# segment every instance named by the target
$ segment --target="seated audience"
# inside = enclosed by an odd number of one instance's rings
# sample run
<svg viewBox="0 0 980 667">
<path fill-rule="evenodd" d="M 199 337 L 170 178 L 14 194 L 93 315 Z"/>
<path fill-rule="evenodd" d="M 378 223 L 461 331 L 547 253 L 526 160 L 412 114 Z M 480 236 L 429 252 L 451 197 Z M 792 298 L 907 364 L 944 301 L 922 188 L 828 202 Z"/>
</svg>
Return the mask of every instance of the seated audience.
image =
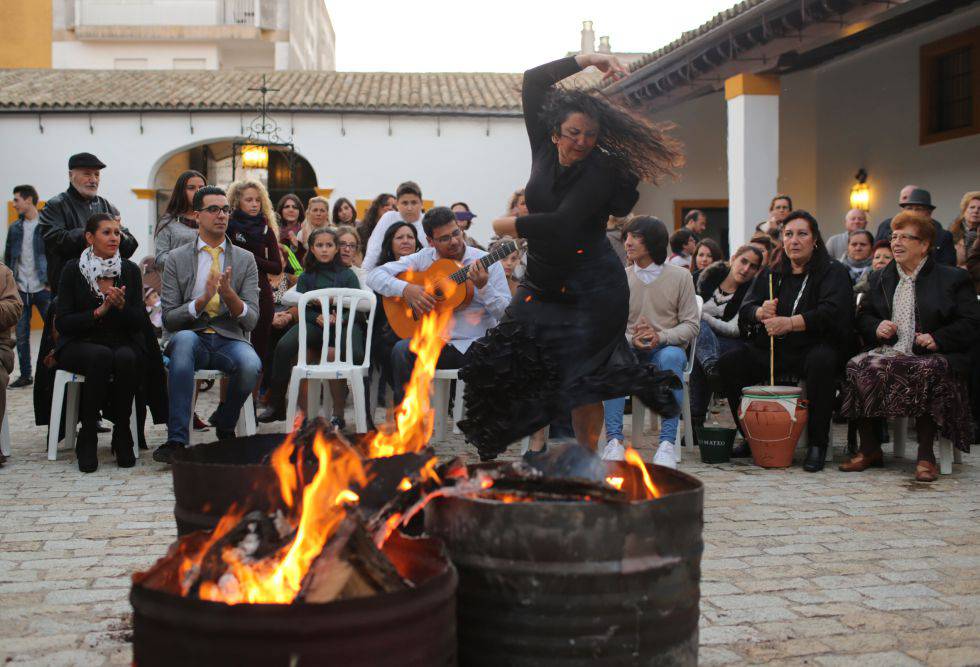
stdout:
<svg viewBox="0 0 980 667">
<path fill-rule="evenodd" d="M 453 212 L 460 227 L 463 231 L 465 236 L 465 242 L 470 246 L 482 250 L 487 250 L 474 240 L 468 233 L 471 227 L 473 219 L 477 216 L 471 212 L 469 205 L 464 202 L 456 202 L 449 207 Z"/>
<path fill-rule="evenodd" d="M 343 264 L 352 270 L 357 278 L 360 289 L 365 289 L 364 284 L 365 274 L 361 266 L 363 258 L 360 253 L 359 248 L 359 238 L 354 227 L 348 226 L 340 226 L 336 228 L 338 240 L 338 253 Z"/>
<path fill-rule="evenodd" d="M 697 285 L 701 272 L 713 263 L 723 261 L 724 257 L 722 250 L 718 243 L 712 239 L 707 238 L 700 241 L 695 248 L 692 261 L 690 268 L 694 284 Z"/>
<path fill-rule="evenodd" d="M 670 235 L 669 242 L 671 253 L 668 263 L 677 266 L 690 269 L 692 261 L 692 257 L 696 246 L 696 242 L 692 233 L 684 227 Z"/>
<path fill-rule="evenodd" d="M 186 243 L 193 242 L 197 237 L 197 223 L 188 215 L 192 210 L 193 197 L 196 191 L 207 184 L 204 176 L 197 171 L 187 170 L 180 174 L 176 181 L 165 211 L 154 231 L 155 264 L 161 269 L 165 264 L 166 258 L 170 251 Z"/>
<path fill-rule="evenodd" d="M 803 467 L 808 472 L 823 470 L 826 451 L 830 443 L 830 429 L 837 372 L 849 355 L 853 328 L 853 303 L 852 288 L 847 269 L 827 254 L 816 219 L 806 211 L 794 211 L 785 218 L 782 233 L 783 249 L 782 258 L 776 266 L 763 269 L 756 278 L 739 312 L 739 327 L 751 343 L 746 349 L 733 351 L 721 357 L 719 364 L 720 374 L 733 416 L 736 422 L 743 387 L 768 382 L 770 367 L 770 336 L 775 337 L 775 377 L 778 384 L 805 380 L 809 406 L 807 432 L 809 445 Z M 774 298 L 769 297 L 770 275 L 772 279 Z"/>
<path fill-rule="evenodd" d="M 420 187 L 414 181 L 406 181 L 398 186 L 396 193 L 396 210 L 385 213 L 379 220 L 368 240 L 362 266 L 365 272 L 370 272 L 377 267 L 382 242 L 388 227 L 399 221 L 407 222 L 413 225 L 422 243 L 426 245 L 422 223 L 422 196 Z"/>
<path fill-rule="evenodd" d="M 878 241 L 874 244 L 872 255 L 870 270 L 864 273 L 855 284 L 854 289 L 855 294 L 867 293 L 869 277 L 873 272 L 881 270 L 893 260 L 893 256 L 889 241 Z"/>
<path fill-rule="evenodd" d="M 382 193 L 375 198 L 365 214 L 364 220 L 358 221 L 355 227 L 358 233 L 360 241 L 360 253 L 363 257 L 366 251 L 367 242 L 371 235 L 378 221 L 383 215 L 389 211 L 395 210 L 396 204 L 396 200 L 395 196 L 389 193 Z"/>
<path fill-rule="evenodd" d="M 867 214 L 864 210 L 858 209 L 852 209 L 847 212 L 844 222 L 845 226 L 845 231 L 834 235 L 827 239 L 826 243 L 828 252 L 833 259 L 841 260 L 847 253 L 849 237 L 854 232 L 866 229 L 868 224 Z"/>
<path fill-rule="evenodd" d="M 338 247 L 339 235 L 333 228 L 322 228 L 314 231 L 309 240 L 309 250 L 305 262 L 305 268 L 296 285 L 297 292 L 304 293 L 315 290 L 333 288 L 361 289 L 356 275 L 342 260 Z M 276 345 L 269 382 L 268 408 L 257 418 L 261 422 L 280 421 L 286 419 L 287 403 L 287 392 L 292 369 L 300 353 L 299 346 L 300 327 L 298 310 L 293 310 L 292 315 L 295 323 Z M 334 328 L 337 314 L 319 312 L 318 301 L 308 303 L 305 312 L 307 350 L 302 352 L 312 351 L 318 360 L 323 345 L 327 345 L 330 359 L 337 352 L 331 344 L 335 337 Z M 335 408 L 330 422 L 340 431 L 346 427 L 343 414 L 346 397 L 346 383 L 342 381 L 333 381 L 328 384 Z M 362 359 L 365 352 L 365 333 L 362 327 L 354 327 L 352 339 L 353 356 L 356 361 Z M 346 336 L 342 336 L 342 342 L 346 345 Z"/>
<path fill-rule="evenodd" d="M 431 311 L 436 305 L 436 300 L 421 287 L 396 278 L 406 271 L 423 272 L 439 258 L 452 259 L 470 267 L 468 277 L 475 289 L 473 300 L 468 306 L 454 313 L 451 337 L 441 353 L 437 366 L 440 370 L 460 368 L 464 362 L 464 355 L 473 341 L 481 337 L 497 323 L 511 299 L 503 269 L 499 262 L 485 268 L 475 261 L 485 256 L 485 252 L 466 245 L 454 214 L 447 207 L 436 207 L 427 212 L 421 222 L 429 246 L 415 253 L 377 267 L 368 274 L 367 286 L 383 296 L 403 298 L 407 305 L 420 315 Z M 416 356 L 409 348 L 410 339 L 403 339 L 394 346 L 391 358 L 395 405 L 404 398 L 404 387 L 410 378 Z"/>
<path fill-rule="evenodd" d="M 350 200 L 344 197 L 339 197 L 334 204 L 332 214 L 332 225 L 336 227 L 345 226 L 356 228 L 357 222 L 357 215 L 355 206 Z"/>
<path fill-rule="evenodd" d="M 932 204 L 930 192 L 915 185 L 906 185 L 900 190 L 899 206 L 903 211 L 916 212 L 931 216 L 936 207 Z M 949 231 L 943 229 L 941 224 L 932 218 L 933 225 L 936 230 L 933 251 L 937 262 L 952 266 L 956 266 L 956 252 L 952 236 Z M 877 240 L 889 240 L 892 232 L 891 226 L 892 218 L 888 218 L 880 223 L 875 236 Z"/>
<path fill-rule="evenodd" d="M 306 250 L 300 241 L 303 227 L 306 217 L 306 212 L 300 199 L 297 195 L 290 193 L 281 197 L 276 207 L 276 212 L 279 228 L 279 243 L 286 246 L 300 263 Z"/>
<path fill-rule="evenodd" d="M 0 422 L 6 414 L 6 392 L 9 376 L 13 369 L 14 363 L 14 347 L 16 343 L 14 332 L 23 310 L 23 305 L 19 296 L 16 281 L 12 272 L 5 264 L 0 264 Z M 0 451 L 0 467 L 6 462 L 6 456 Z"/>
<path fill-rule="evenodd" d="M 122 237 L 120 223 L 111 214 L 101 213 L 90 216 L 85 227 L 85 238 L 88 245 L 79 258 L 67 261 L 62 270 L 56 308 L 55 326 L 59 335 L 55 352 L 57 368 L 84 375 L 86 380 L 81 396 L 81 427 L 76 440 L 77 465 L 81 472 L 93 472 L 98 468 L 97 447 L 99 418 L 104 405 L 110 406 L 105 414 L 113 422 L 112 447 L 119 467 L 132 467 L 135 463 L 130 419 L 140 380 L 140 370 L 146 367 L 143 359 L 151 354 L 159 355 L 159 347 L 147 350 L 143 338 L 143 325 L 146 318 L 140 269 L 136 264 L 120 257 L 119 248 Z"/>
<path fill-rule="evenodd" d="M 950 227 L 950 232 L 954 242 L 957 258 L 957 266 L 965 267 L 967 256 L 980 230 L 980 191 L 972 191 L 964 194 L 961 200 L 959 215 Z"/>
<path fill-rule="evenodd" d="M 325 227 L 330 226 L 330 209 L 329 202 L 325 197 L 316 196 L 309 199 L 306 211 L 306 216 L 301 228 L 298 239 L 300 243 L 305 249 L 308 245 L 307 240 L 314 230 Z"/>
<path fill-rule="evenodd" d="M 764 232 L 755 232 L 750 239 L 749 244 L 759 249 L 763 254 L 763 266 L 770 266 L 770 258 L 774 247 L 773 238 Z"/>
<path fill-rule="evenodd" d="M 253 253 L 230 242 L 225 236 L 232 211 L 224 190 L 208 185 L 195 194 L 192 214 L 198 223 L 199 238 L 172 251 L 165 264 L 162 295 L 164 326 L 172 334 L 165 352 L 169 359 L 169 411 L 167 441 L 153 453 L 154 460 L 170 463 L 175 452 L 188 444 L 195 371 L 205 369 L 221 371 L 228 379 L 226 395 L 213 417 L 218 439 L 232 438 L 242 406 L 256 385 L 261 369 L 261 359 L 247 339 L 259 318 L 258 271 Z"/>
<path fill-rule="evenodd" d="M 283 301 L 283 297 L 297 282 L 298 278 L 302 273 L 302 268 L 296 273 L 287 271 L 291 267 L 287 261 L 289 246 L 280 243 L 280 251 L 282 252 L 283 264 L 287 269 L 278 275 L 269 275 L 268 278 L 273 291 L 274 312 L 270 332 L 267 354 L 266 358 L 262 360 L 263 368 L 271 368 L 275 349 L 278 343 L 293 324 L 292 307 Z M 263 404 L 268 402 L 268 375 L 263 373 L 260 383 L 261 389 L 266 392 L 263 397 Z M 294 257 L 288 261 L 296 261 Z"/>
<path fill-rule="evenodd" d="M 841 261 L 848 270 L 852 283 L 856 283 L 870 270 L 872 262 L 872 249 L 875 237 L 867 230 L 858 230 L 850 234 L 847 250 Z"/>
<path fill-rule="evenodd" d="M 660 370 L 671 371 L 680 379 L 687 360 L 686 350 L 698 334 L 699 324 L 694 286 L 688 270 L 666 262 L 668 238 L 667 229 L 659 219 L 649 216 L 633 217 L 625 230 L 625 243 L 628 259 L 632 264 L 627 269 L 630 297 L 627 337 L 640 361 L 654 366 Z M 604 401 L 605 421 L 607 443 L 602 453 L 603 460 L 622 460 L 624 456 L 623 416 L 626 397 Z M 655 464 L 676 468 L 675 440 L 680 417 L 661 419 L 660 444 L 653 460 Z M 683 391 L 679 389 L 673 392 L 677 401 L 681 405 Z M 689 238 L 690 232 L 683 229 L 676 233 L 685 232 Z M 634 434 L 635 441 L 640 434 Z"/>
<path fill-rule="evenodd" d="M 915 480 L 923 482 L 936 481 L 938 474 L 933 446 L 937 432 L 950 439 L 958 449 L 968 451 L 973 434 L 966 380 L 970 373 L 970 351 L 976 344 L 976 333 L 980 327 L 980 307 L 966 271 L 937 263 L 930 251 L 934 243 L 935 229 L 928 215 L 904 212 L 892 219 L 892 250 L 896 261 L 870 276 L 870 289 L 858 308 L 857 327 L 868 350 L 849 360 L 841 414 L 858 420 L 861 452 L 839 468 L 846 473 L 884 465 L 881 447 L 872 419 L 914 416 L 918 447 Z"/>
<path fill-rule="evenodd" d="M 756 232 L 763 232 L 769 235 L 773 240 L 778 242 L 782 225 L 784 220 L 793 209 L 792 198 L 788 195 L 782 194 L 778 194 L 771 201 L 769 208 L 769 214 L 767 219 L 755 227 Z"/>
<path fill-rule="evenodd" d="M 716 262 L 703 271 L 696 290 L 703 300 L 701 320 L 695 351 L 696 363 L 692 372 L 690 382 L 691 409 L 694 426 L 703 425 L 710 396 L 709 385 L 718 386 L 720 379 L 718 371 L 718 361 L 722 355 L 745 347 L 746 343 L 741 337 L 738 321 L 740 308 L 754 278 L 763 265 L 763 253 L 756 246 L 744 245 L 737 249 L 730 263 Z"/>
</svg>

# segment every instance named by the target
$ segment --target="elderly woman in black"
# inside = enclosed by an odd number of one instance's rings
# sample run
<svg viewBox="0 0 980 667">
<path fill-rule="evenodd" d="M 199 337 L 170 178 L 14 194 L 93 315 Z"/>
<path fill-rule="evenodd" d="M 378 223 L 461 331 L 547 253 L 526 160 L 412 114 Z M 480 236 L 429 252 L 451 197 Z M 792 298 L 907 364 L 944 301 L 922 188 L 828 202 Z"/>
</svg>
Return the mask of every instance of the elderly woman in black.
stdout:
<svg viewBox="0 0 980 667">
<path fill-rule="evenodd" d="M 531 174 L 525 191 L 529 215 L 499 218 L 492 223 L 495 234 L 527 239 L 527 271 L 501 323 L 469 349 L 467 365 L 460 371 L 466 384 L 467 419 L 459 424 L 469 441 L 477 445 L 482 458 L 492 458 L 509 444 L 544 427 L 556 417 L 570 412 L 577 441 L 595 450 L 603 419 L 602 400 L 632 394 L 661 410 L 677 412 L 669 389 L 677 384 L 675 375 L 638 364 L 625 339 L 629 298 L 625 270 L 605 236 L 609 215 L 625 216 L 636 203 L 638 179 L 657 181 L 683 163 L 678 144 L 655 126 L 600 96 L 553 85 L 591 65 L 613 78 L 626 73 L 620 61 L 610 54 L 590 53 L 562 59 L 524 72 L 522 95 L 523 110 L 532 153 Z M 544 443 L 538 438 L 531 450 L 539 452 Z"/>
<path fill-rule="evenodd" d="M 130 422 L 132 406 L 138 387 L 143 353 L 143 326 L 146 315 L 143 300 L 141 274 L 137 265 L 119 256 L 121 233 L 120 222 L 107 214 L 95 214 L 86 222 L 85 235 L 88 246 L 77 260 L 68 261 L 61 275 L 57 303 L 55 326 L 59 335 L 55 352 L 58 368 L 84 375 L 86 379 L 81 398 L 81 429 L 76 441 L 77 464 L 81 472 L 93 472 L 99 467 L 96 451 L 100 410 L 109 401 L 108 417 L 113 421 L 112 446 L 119 467 L 132 467 L 135 463 Z"/>
<path fill-rule="evenodd" d="M 731 410 L 736 419 L 743 388 L 760 382 L 769 377 L 770 336 L 775 337 L 775 378 L 784 382 L 805 381 L 809 408 L 807 431 L 809 445 L 803 467 L 808 473 L 823 470 L 826 452 L 830 442 L 830 429 L 837 371 L 849 356 L 852 336 L 853 304 L 852 286 L 847 269 L 827 253 L 816 219 L 806 211 L 798 210 L 790 213 L 782 223 L 782 251 L 780 261 L 771 268 L 762 270 L 757 276 L 739 312 L 739 327 L 752 342 L 746 350 L 733 352 L 721 357 L 719 369 Z M 769 298 L 770 275 L 775 298 Z"/>
<path fill-rule="evenodd" d="M 937 431 L 967 452 L 973 435 L 969 400 L 965 380 L 969 376 L 971 347 L 976 344 L 976 333 L 980 327 L 980 309 L 969 275 L 961 269 L 939 264 L 930 254 L 936 230 L 928 216 L 905 211 L 892 219 L 891 246 L 895 261 L 870 276 L 868 292 L 859 305 L 857 327 L 868 350 L 851 359 L 847 366 L 847 382 L 843 393 L 842 414 L 857 419 L 861 444 L 860 453 L 839 468 L 847 473 L 883 466 L 882 446 L 872 425 L 873 418 L 914 416 L 919 443 L 915 479 L 922 482 L 936 481 L 938 474 L 933 444 Z"/>
</svg>

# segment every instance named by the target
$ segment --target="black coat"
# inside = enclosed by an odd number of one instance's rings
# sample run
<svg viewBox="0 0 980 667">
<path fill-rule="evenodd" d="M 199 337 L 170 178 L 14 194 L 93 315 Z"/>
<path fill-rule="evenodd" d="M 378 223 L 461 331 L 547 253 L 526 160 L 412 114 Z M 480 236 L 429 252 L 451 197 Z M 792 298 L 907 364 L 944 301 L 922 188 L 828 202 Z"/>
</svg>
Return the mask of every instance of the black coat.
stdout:
<svg viewBox="0 0 980 667">
<path fill-rule="evenodd" d="M 931 333 L 937 344 L 939 353 L 947 357 L 951 368 L 962 375 L 970 368 L 969 354 L 977 339 L 977 333 L 980 329 L 980 308 L 969 274 L 961 269 L 940 264 L 930 256 L 915 281 L 915 312 L 917 333 Z M 892 320 L 892 304 L 899 279 L 896 263 L 892 262 L 881 270 L 870 274 L 868 291 L 859 304 L 857 318 L 857 329 L 866 347 L 870 348 L 883 344 L 894 344 L 896 338 L 880 342 L 875 333 L 882 320 Z M 915 355 L 932 353 L 916 346 L 912 348 Z"/>
<path fill-rule="evenodd" d="M 104 198 L 97 196 L 91 199 L 84 198 L 73 186 L 69 185 L 68 190 L 51 198 L 40 212 L 39 227 L 44 238 L 48 275 L 48 283 L 52 291 L 56 293 L 59 285 L 62 268 L 69 260 L 78 258 L 87 245 L 84 234 L 85 223 L 95 213 L 105 213 L 115 216 L 119 215 L 118 210 Z M 129 258 L 135 253 L 138 243 L 129 231 L 123 226 L 119 250 L 122 257 Z"/>
<path fill-rule="evenodd" d="M 54 373 L 57 369 L 48 354 L 52 352 L 55 359 L 59 350 L 69 341 L 88 337 L 102 327 L 113 327 L 123 334 L 143 356 L 143 375 L 137 399 L 151 410 L 154 423 L 163 423 L 167 420 L 168 402 L 165 371 L 161 352 L 143 302 L 140 268 L 128 260 L 123 260 L 121 274 L 115 281 L 116 287 L 124 287 L 126 294 L 126 306 L 121 310 L 113 309 L 97 323 L 92 313 L 100 302 L 91 291 L 78 266 L 78 259 L 73 259 L 65 265 L 61 275 L 61 290 L 53 303 L 46 320 L 35 374 L 34 393 L 35 420 L 38 425 L 49 424 Z M 57 329 L 57 342 L 52 330 Z"/>
<path fill-rule="evenodd" d="M 777 341 L 776 350 L 787 349 L 802 350 L 821 342 L 827 343 L 838 351 L 842 363 L 849 357 L 854 348 L 853 315 L 853 289 L 848 270 L 839 261 L 831 259 L 825 253 L 812 259 L 807 284 L 794 313 L 803 317 L 807 330 L 787 334 L 782 345 Z M 756 318 L 756 311 L 769 297 L 769 277 L 772 273 L 774 294 L 778 299 L 777 316 L 790 316 L 797 292 L 786 284 L 783 273 L 789 271 L 789 261 L 785 260 L 773 268 L 764 268 L 757 274 L 739 312 L 739 326 L 743 336 L 750 339 L 757 347 L 768 349 L 770 343 L 765 328 Z"/>
</svg>

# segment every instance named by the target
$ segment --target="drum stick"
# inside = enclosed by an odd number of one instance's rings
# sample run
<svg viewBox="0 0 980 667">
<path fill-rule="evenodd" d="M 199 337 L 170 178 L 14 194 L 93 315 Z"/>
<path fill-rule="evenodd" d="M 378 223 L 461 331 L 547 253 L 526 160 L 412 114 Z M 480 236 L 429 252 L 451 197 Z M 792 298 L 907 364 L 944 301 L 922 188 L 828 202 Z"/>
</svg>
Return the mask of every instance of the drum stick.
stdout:
<svg viewBox="0 0 980 667">
<path fill-rule="evenodd" d="M 774 386 L 774 336 L 770 335 L 770 386 Z M 772 274 L 770 271 L 769 277 L 769 293 L 770 301 L 773 300 L 773 287 Z"/>
</svg>

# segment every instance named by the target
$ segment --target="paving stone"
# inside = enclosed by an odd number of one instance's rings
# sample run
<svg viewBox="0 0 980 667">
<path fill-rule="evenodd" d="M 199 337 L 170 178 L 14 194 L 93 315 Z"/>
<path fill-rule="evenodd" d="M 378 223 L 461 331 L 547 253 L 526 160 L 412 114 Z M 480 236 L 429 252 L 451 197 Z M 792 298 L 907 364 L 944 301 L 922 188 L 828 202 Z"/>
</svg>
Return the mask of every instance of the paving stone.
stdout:
<svg viewBox="0 0 980 667">
<path fill-rule="evenodd" d="M 857 664 L 863 667 L 914 667 L 924 664 L 904 653 L 896 651 L 885 652 L 865 653 L 846 656 L 821 656 L 816 658 L 816 663 L 822 667 L 852 667 Z"/>
</svg>

